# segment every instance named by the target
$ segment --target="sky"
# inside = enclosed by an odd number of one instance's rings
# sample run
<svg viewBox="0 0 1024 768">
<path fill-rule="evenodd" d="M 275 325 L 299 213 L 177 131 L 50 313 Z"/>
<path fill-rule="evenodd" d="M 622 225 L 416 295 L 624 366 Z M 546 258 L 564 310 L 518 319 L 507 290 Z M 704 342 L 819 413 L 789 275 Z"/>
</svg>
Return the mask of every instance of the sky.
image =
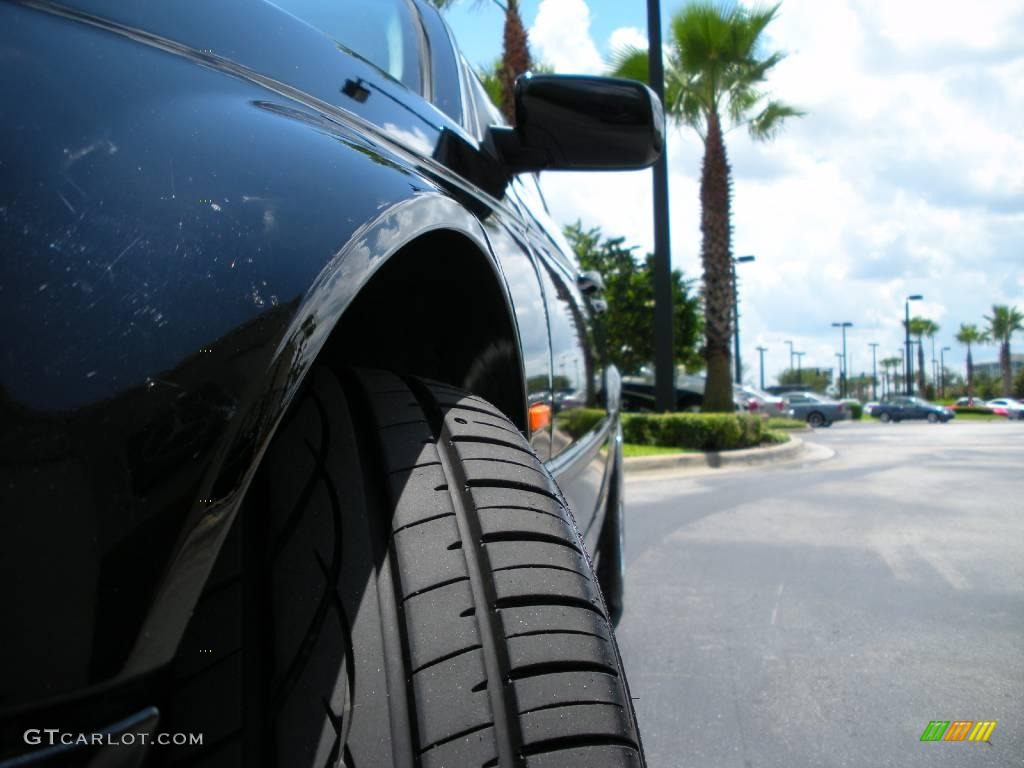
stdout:
<svg viewBox="0 0 1024 768">
<path fill-rule="evenodd" d="M 758 383 L 757 346 L 765 346 L 765 383 L 789 365 L 788 339 L 804 354 L 803 367 L 834 367 L 842 339 L 833 322 L 853 321 L 847 337 L 851 376 L 871 369 L 870 341 L 879 343 L 879 359 L 900 354 L 905 296 L 923 294 L 910 311 L 937 321 L 936 353 L 947 345 L 946 367 L 963 371 L 965 351 L 953 338 L 961 322 L 983 324 L 993 302 L 1024 307 L 1024 4 L 1017 0 L 783 0 L 778 19 L 768 29 L 767 47 L 788 53 L 768 82 L 773 95 L 805 109 L 807 116 L 790 122 L 775 142 L 755 143 L 740 129 L 725 137 L 734 178 L 733 253 L 756 255 L 756 262 L 740 265 L 740 323 L 745 380 Z M 521 0 L 534 59 L 554 66 L 557 72 L 602 74 L 613 51 L 630 44 L 646 48 L 646 3 L 642 0 Z M 544 173 L 541 182 L 555 221 L 563 225 L 579 220 L 646 250 L 652 249 L 651 172 L 620 173 Z M 702 144 L 690 128 L 672 127 L 668 136 L 672 266 L 697 279 L 701 275 L 698 191 Z M 491 0 L 463 0 L 446 14 L 464 53 L 473 64 L 491 63 L 500 53 L 503 15 Z M 662 0 L 663 32 L 669 18 L 683 3 Z M 976 361 L 996 360 L 995 346 L 975 351 Z M 1024 335 L 1017 334 L 1016 345 L 1024 352 Z"/>
</svg>

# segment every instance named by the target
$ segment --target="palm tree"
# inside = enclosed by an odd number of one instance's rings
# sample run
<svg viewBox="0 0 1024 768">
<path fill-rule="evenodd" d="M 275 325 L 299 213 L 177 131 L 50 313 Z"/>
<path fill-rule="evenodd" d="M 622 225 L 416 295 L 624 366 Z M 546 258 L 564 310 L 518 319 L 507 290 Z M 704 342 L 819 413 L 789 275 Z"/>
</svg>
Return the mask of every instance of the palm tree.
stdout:
<svg viewBox="0 0 1024 768">
<path fill-rule="evenodd" d="M 960 328 L 955 337 L 956 341 L 967 347 L 966 363 L 967 381 L 967 394 L 968 398 L 973 398 L 973 371 L 972 344 L 976 344 L 983 343 L 986 339 L 985 334 L 980 331 L 976 325 L 972 324 L 965 324 L 961 323 Z"/>
<path fill-rule="evenodd" d="M 893 355 L 893 357 L 884 358 L 880 362 L 885 373 L 885 385 L 882 390 L 887 397 L 891 393 L 892 389 L 892 382 L 895 377 L 895 373 L 898 369 L 900 365 L 900 358 Z"/>
<path fill-rule="evenodd" d="M 494 73 L 500 86 L 501 98 L 495 101 L 511 125 L 515 123 L 514 102 L 514 89 L 516 78 L 531 70 L 531 59 L 528 42 L 528 35 L 520 13 L 520 0 L 507 0 L 503 3 L 498 0 L 492 0 L 505 14 L 503 37 L 503 52 Z M 443 11 L 452 6 L 458 0 L 430 0 L 434 6 Z M 491 84 L 485 82 L 489 95 L 493 95 Z"/>
<path fill-rule="evenodd" d="M 1024 315 L 1015 306 L 1011 307 L 1007 305 L 993 305 L 991 316 L 987 315 L 983 317 L 988 324 L 987 333 L 993 342 L 999 344 L 999 356 L 1002 375 L 1002 394 L 1009 397 L 1012 393 L 1012 375 L 1010 345 L 1011 338 L 1014 332 L 1024 330 Z"/>
<path fill-rule="evenodd" d="M 769 73 L 784 57 L 784 53 L 764 51 L 763 32 L 777 14 L 779 6 L 750 9 L 743 6 L 695 2 L 672 16 L 669 45 L 671 49 L 665 67 L 665 109 L 675 123 L 693 128 L 703 141 L 704 153 L 700 187 L 705 337 L 704 354 L 707 374 L 704 403 L 705 411 L 731 411 L 733 407 L 730 367 L 734 291 L 731 244 L 731 173 L 723 135 L 731 129 L 745 126 L 754 140 L 769 140 L 779 132 L 785 119 L 804 114 L 790 105 L 770 98 L 763 89 Z M 616 57 L 613 71 L 620 76 L 649 82 L 647 52 L 629 48 Z"/>
<path fill-rule="evenodd" d="M 918 394 L 923 397 L 925 388 L 925 377 L 923 343 L 923 337 L 928 336 L 933 336 L 939 329 L 938 325 L 929 319 L 919 316 L 915 316 L 910 319 L 910 334 L 916 337 L 918 348 L 918 359 L 917 382 Z"/>
</svg>

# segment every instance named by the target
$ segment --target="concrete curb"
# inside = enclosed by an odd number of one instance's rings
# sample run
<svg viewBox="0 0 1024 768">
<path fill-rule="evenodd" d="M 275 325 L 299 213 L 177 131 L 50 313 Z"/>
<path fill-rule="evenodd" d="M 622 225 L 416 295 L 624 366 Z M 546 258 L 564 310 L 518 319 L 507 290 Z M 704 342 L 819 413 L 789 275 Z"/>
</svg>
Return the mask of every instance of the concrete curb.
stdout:
<svg viewBox="0 0 1024 768">
<path fill-rule="evenodd" d="M 786 462 L 796 458 L 804 451 L 805 443 L 799 438 L 791 434 L 790 442 L 780 445 L 723 452 L 683 453 L 676 455 L 670 455 L 639 457 L 628 457 L 624 459 L 624 470 L 630 474 L 678 469 L 713 469 L 734 466 L 753 466 Z"/>
</svg>

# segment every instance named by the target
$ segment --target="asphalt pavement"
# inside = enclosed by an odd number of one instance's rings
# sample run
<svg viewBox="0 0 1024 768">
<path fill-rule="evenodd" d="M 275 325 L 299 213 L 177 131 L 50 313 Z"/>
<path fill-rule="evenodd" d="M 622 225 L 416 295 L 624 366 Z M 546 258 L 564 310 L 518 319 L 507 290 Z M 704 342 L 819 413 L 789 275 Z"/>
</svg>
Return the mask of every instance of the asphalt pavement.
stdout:
<svg viewBox="0 0 1024 768">
<path fill-rule="evenodd" d="M 650 767 L 741 768 L 820 766 L 1024 766 L 1024 423 L 955 422 L 947 425 L 847 423 L 803 436 L 815 447 L 801 460 L 786 465 L 627 478 L 627 607 L 618 634 Z M 921 742 L 921 735 L 931 721 L 998 721 L 988 742 Z"/>
</svg>

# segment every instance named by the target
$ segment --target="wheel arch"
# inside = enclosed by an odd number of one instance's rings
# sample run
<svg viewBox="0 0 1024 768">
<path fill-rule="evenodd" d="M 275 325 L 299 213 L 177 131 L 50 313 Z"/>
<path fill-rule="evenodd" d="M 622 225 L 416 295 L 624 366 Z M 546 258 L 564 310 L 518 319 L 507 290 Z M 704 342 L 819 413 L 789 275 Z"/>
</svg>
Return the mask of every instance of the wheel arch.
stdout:
<svg viewBox="0 0 1024 768">
<path fill-rule="evenodd" d="M 490 371 L 476 393 L 494 400 L 522 430 L 526 424 L 525 386 L 516 319 L 506 283 L 479 221 L 460 204 L 442 193 L 407 198 L 356 231 L 345 246 L 327 262 L 298 305 L 274 353 L 273 360 L 244 413 L 239 414 L 219 450 L 220 459 L 209 467 L 200 492 L 208 498 L 225 499 L 214 512 L 197 498 L 192 517 L 155 594 L 131 653 L 117 678 L 126 680 L 165 664 L 174 656 L 194 607 L 266 451 L 313 363 L 323 357 L 339 365 L 374 365 L 427 376 L 462 386 L 481 372 L 471 362 L 492 347 Z M 432 281 L 460 294 L 479 290 L 478 315 L 494 320 L 500 330 L 487 333 L 485 322 L 474 322 L 462 348 L 475 350 L 476 355 L 450 355 L 424 370 L 414 370 L 428 358 L 412 344 L 426 332 L 450 331 L 451 312 L 427 318 L 419 332 L 408 337 L 401 349 L 394 334 L 376 346 L 361 324 L 386 315 L 408 319 L 414 307 L 383 303 L 388 288 L 412 267 L 418 277 L 431 272 Z M 360 337 L 363 343 L 352 343 L 352 334 Z"/>
</svg>

